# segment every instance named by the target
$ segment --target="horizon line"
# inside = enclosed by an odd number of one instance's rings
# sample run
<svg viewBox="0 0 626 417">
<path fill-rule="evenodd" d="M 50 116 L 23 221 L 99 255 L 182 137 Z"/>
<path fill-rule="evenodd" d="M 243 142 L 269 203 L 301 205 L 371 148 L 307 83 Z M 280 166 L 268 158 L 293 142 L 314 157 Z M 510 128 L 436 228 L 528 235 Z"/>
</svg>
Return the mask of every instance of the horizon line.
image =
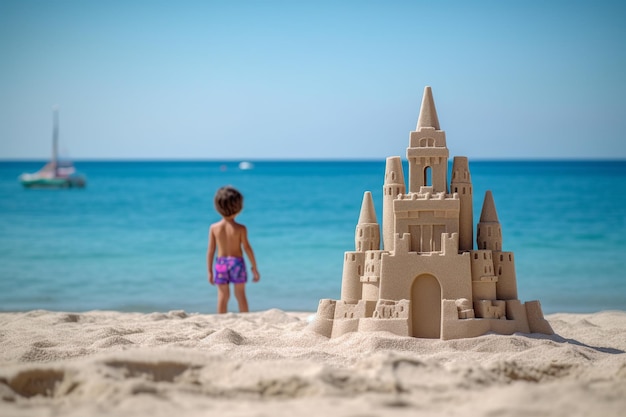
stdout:
<svg viewBox="0 0 626 417">
<path fill-rule="evenodd" d="M 387 157 L 383 158 L 352 158 L 348 157 L 344 158 L 226 158 L 222 159 L 212 158 L 140 158 L 125 157 L 121 158 L 59 158 L 78 163 L 85 163 L 130 162 L 139 163 L 144 162 L 148 163 L 155 162 L 173 162 L 188 163 L 192 162 L 225 163 L 234 163 L 249 162 L 253 163 L 276 162 L 385 162 Z M 579 162 L 626 162 L 626 157 L 595 157 L 591 158 L 577 157 L 545 157 L 511 157 L 493 158 L 489 157 L 477 158 L 468 158 L 469 162 Z M 44 163 L 49 161 L 49 158 L 0 158 L 0 163 Z M 452 162 L 455 156 L 451 156 L 448 162 Z M 407 159 L 402 158 L 403 162 Z"/>
</svg>

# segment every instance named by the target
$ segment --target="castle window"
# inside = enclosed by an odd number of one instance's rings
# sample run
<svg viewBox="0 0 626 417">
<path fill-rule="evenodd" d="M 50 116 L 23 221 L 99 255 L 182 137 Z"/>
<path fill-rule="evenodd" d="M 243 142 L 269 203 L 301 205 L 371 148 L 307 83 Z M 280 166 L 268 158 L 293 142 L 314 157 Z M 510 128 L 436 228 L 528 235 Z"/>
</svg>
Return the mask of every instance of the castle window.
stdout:
<svg viewBox="0 0 626 417">
<path fill-rule="evenodd" d="M 478 253 L 475 253 L 474 255 L 474 259 L 478 259 Z"/>
<path fill-rule="evenodd" d="M 512 256 L 513 255 L 509 254 L 509 261 L 512 261 Z"/>
<path fill-rule="evenodd" d="M 485 252 L 484 254 L 483 252 L 484 260 L 488 259 L 487 258 L 487 253 Z"/>
<path fill-rule="evenodd" d="M 498 271 L 498 275 L 500 275 L 501 277 L 502 273 L 502 267 L 499 267 Z"/>
<path fill-rule="evenodd" d="M 432 170 L 430 166 L 426 166 L 424 170 L 424 186 L 431 186 L 432 184 Z"/>
<path fill-rule="evenodd" d="M 500 254 L 500 261 L 503 261 L 503 256 L 504 255 Z"/>
<path fill-rule="evenodd" d="M 434 147 L 434 139 L 432 138 L 424 138 L 420 140 L 420 147 Z"/>
</svg>

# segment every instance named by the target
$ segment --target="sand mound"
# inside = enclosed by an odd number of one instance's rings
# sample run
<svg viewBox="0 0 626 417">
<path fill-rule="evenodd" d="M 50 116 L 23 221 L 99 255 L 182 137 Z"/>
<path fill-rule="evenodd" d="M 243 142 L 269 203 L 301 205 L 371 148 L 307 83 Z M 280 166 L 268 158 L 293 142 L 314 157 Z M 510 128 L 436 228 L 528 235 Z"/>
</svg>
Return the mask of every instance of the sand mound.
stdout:
<svg viewBox="0 0 626 417">
<path fill-rule="evenodd" d="M 626 407 L 626 312 L 615 311 L 586 315 L 558 314 L 547 316 L 557 335 L 488 335 L 476 338 L 447 341 L 397 337 L 387 332 L 350 334 L 331 340 L 307 330 L 311 313 L 286 313 L 277 309 L 251 314 L 201 315 L 178 312 L 143 314 L 110 312 L 60 313 L 41 311 L 0 314 L 0 415 L 13 416 L 49 414 L 69 416 L 102 415 L 165 416 L 176 415 L 330 415 L 337 416 L 404 415 L 515 416 L 520 415 L 621 416 Z"/>
</svg>

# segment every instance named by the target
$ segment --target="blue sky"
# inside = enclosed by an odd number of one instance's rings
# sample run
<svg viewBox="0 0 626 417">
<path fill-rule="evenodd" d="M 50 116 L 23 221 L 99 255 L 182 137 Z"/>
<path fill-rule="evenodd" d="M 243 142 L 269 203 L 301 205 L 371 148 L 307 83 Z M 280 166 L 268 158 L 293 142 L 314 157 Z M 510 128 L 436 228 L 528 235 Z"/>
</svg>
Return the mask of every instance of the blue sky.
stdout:
<svg viewBox="0 0 626 417">
<path fill-rule="evenodd" d="M 380 159 L 390 155 L 405 155 L 409 133 L 416 125 L 424 86 L 431 85 L 442 129 L 446 131 L 450 153 L 477 159 L 526 158 L 626 158 L 626 6 L 617 1 L 458 1 L 98 1 L 0 0 L 0 159 L 46 159 L 50 153 L 53 104 L 60 107 L 61 152 L 76 159 Z"/>
</svg>

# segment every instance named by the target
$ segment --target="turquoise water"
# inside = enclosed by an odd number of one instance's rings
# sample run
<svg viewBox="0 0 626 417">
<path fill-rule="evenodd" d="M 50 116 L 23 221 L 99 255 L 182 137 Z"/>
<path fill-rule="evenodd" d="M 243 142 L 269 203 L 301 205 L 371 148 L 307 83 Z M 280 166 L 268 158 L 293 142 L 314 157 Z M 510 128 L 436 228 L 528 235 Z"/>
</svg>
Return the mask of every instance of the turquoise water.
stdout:
<svg viewBox="0 0 626 417">
<path fill-rule="evenodd" d="M 279 309 L 314 311 L 320 298 L 339 298 L 343 252 L 354 248 L 354 230 L 364 190 L 372 190 L 379 220 L 381 216 L 381 193 L 385 160 L 373 162 L 255 162 L 252 170 L 239 170 L 237 162 L 83 162 L 76 165 L 89 179 L 85 190 L 23 190 L 17 181 L 18 174 L 39 169 L 41 162 L 0 162 L 0 311 L 41 309 L 81 311 L 99 309 L 148 312 L 177 309 L 206 313 L 215 311 L 216 290 L 207 283 L 205 261 L 208 225 L 219 219 L 213 208 L 212 197 L 217 187 L 231 183 L 245 194 L 245 208 L 238 220 L 247 225 L 262 277 L 260 283 L 247 285 L 251 310 Z M 504 249 L 515 252 L 520 300 L 540 299 L 545 312 L 588 312 L 626 307 L 626 161 L 578 162 L 469 162 L 474 188 L 474 213 L 477 220 L 485 190 L 492 189 L 503 230 Z M 229 310 L 237 310 L 233 299 Z"/>
</svg>

